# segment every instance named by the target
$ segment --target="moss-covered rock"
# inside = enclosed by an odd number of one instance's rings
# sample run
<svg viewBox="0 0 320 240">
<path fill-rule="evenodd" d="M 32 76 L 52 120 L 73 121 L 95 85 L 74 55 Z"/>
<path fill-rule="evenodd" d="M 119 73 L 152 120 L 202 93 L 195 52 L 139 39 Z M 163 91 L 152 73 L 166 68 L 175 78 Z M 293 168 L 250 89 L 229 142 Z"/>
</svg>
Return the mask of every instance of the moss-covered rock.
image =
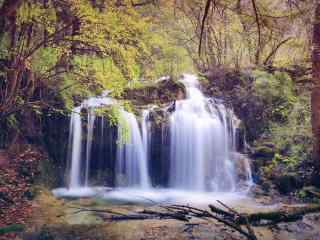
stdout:
<svg viewBox="0 0 320 240">
<path fill-rule="evenodd" d="M 123 96 L 123 99 L 129 100 L 136 105 L 159 104 L 171 102 L 177 99 L 181 99 L 185 97 L 185 88 L 182 83 L 171 78 L 166 78 L 153 84 L 138 88 L 132 89 L 125 89 Z"/>
<path fill-rule="evenodd" d="M 295 173 L 287 173 L 287 174 L 277 177 L 274 182 L 275 182 L 275 184 L 280 193 L 284 194 L 288 194 L 302 187 L 303 185 L 303 181 L 299 175 Z"/>
<path fill-rule="evenodd" d="M 254 156 L 260 158 L 273 158 L 275 154 L 275 153 L 274 149 L 267 146 L 259 146 L 254 149 Z"/>
<path fill-rule="evenodd" d="M 264 164 L 272 160 L 275 155 L 275 148 L 270 146 L 271 145 L 261 145 L 263 146 L 258 146 L 253 149 L 253 152 L 252 157 L 257 160 L 261 160 L 259 165 L 266 165 Z"/>
</svg>

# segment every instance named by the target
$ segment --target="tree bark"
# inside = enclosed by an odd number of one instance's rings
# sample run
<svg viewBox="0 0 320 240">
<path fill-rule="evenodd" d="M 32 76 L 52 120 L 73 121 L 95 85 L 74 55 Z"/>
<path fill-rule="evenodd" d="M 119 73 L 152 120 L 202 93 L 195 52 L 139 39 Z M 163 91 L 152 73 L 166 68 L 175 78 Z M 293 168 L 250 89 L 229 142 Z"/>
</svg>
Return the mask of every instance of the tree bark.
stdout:
<svg viewBox="0 0 320 240">
<path fill-rule="evenodd" d="M 316 3 L 314 21 L 313 28 L 314 26 L 313 33 L 313 40 L 312 61 L 313 87 L 311 97 L 311 108 L 312 116 L 311 120 L 313 136 L 313 158 L 317 172 L 319 173 L 320 167 L 320 3 Z"/>
</svg>

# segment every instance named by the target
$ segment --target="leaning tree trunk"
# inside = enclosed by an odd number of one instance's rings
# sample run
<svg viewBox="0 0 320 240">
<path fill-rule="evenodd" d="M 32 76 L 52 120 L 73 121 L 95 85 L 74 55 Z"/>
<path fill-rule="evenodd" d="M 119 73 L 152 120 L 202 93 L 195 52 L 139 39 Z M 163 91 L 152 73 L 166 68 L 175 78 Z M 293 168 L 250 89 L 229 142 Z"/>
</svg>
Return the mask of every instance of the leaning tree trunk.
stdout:
<svg viewBox="0 0 320 240">
<path fill-rule="evenodd" d="M 320 3 L 317 3 L 316 6 L 314 19 L 313 40 L 312 60 L 313 86 L 311 97 L 311 102 L 312 120 L 311 118 L 313 137 L 313 157 L 316 169 L 319 174 L 320 170 Z"/>
</svg>

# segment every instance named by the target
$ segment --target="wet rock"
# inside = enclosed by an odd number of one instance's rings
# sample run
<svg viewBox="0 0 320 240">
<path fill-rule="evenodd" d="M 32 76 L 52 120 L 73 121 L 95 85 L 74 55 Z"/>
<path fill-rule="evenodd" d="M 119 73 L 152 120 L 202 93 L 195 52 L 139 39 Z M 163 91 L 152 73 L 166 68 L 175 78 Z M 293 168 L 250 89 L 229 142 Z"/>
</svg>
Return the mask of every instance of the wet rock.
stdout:
<svg viewBox="0 0 320 240">
<path fill-rule="evenodd" d="M 175 100 L 185 98 L 185 88 L 183 84 L 169 77 L 161 80 L 151 85 L 141 88 L 133 89 L 125 89 L 123 96 L 124 99 L 134 102 L 134 104 L 138 105 L 166 103 L 171 102 Z"/>
<path fill-rule="evenodd" d="M 250 156 L 253 160 L 254 159 L 253 163 L 255 171 L 259 171 L 260 168 L 265 166 L 269 164 L 271 164 L 271 162 L 275 155 L 275 150 L 273 146 L 268 144 L 259 145 L 251 149 L 252 152 Z"/>
<path fill-rule="evenodd" d="M 261 185 L 262 190 L 265 192 L 269 192 L 271 188 L 271 184 L 268 182 L 263 182 Z"/>
<path fill-rule="evenodd" d="M 320 188 L 320 174 L 313 174 L 311 178 L 311 181 L 312 185 L 316 186 L 316 187 Z"/>
<path fill-rule="evenodd" d="M 298 193 L 298 197 L 307 199 L 306 198 L 310 199 L 310 200 L 314 198 L 316 199 L 320 198 L 320 189 L 314 186 L 306 186 L 302 188 Z"/>
<path fill-rule="evenodd" d="M 303 180 L 296 174 L 292 173 L 288 173 L 288 174 L 283 175 L 276 178 L 275 181 L 274 181 L 277 188 L 281 194 L 286 194 L 290 193 L 303 186 Z"/>
<path fill-rule="evenodd" d="M 272 159 L 274 157 L 275 153 L 275 152 L 274 148 L 267 145 L 261 145 L 263 146 L 259 146 L 255 148 L 254 149 L 253 157 L 255 158 L 266 159 Z"/>
<path fill-rule="evenodd" d="M 70 116 L 64 114 L 56 113 L 44 113 L 42 117 L 42 143 L 48 153 L 50 160 L 41 162 L 42 168 L 42 172 L 44 172 L 44 177 L 46 173 L 49 181 L 46 182 L 53 188 L 65 185 L 64 184 L 64 181 L 66 165 L 66 158 L 68 149 L 69 129 Z"/>
<path fill-rule="evenodd" d="M 233 161 L 234 159 L 236 172 L 237 174 L 239 179 L 245 181 L 250 177 L 247 175 L 248 171 L 247 169 L 251 167 L 250 166 L 251 159 L 249 159 L 247 155 L 237 153 L 233 153 L 232 157 Z"/>
</svg>

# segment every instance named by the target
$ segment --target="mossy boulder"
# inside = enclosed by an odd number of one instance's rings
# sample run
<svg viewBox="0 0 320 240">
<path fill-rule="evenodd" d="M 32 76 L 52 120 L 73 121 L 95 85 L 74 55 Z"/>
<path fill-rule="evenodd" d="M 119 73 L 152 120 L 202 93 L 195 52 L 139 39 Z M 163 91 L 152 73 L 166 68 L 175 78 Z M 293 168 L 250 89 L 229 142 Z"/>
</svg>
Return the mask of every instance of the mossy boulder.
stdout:
<svg viewBox="0 0 320 240">
<path fill-rule="evenodd" d="M 311 184 L 317 187 L 318 188 L 320 188 L 320 174 L 318 173 L 314 173 L 312 177 L 311 178 Z"/>
<path fill-rule="evenodd" d="M 124 99 L 129 100 L 135 105 L 159 104 L 163 104 L 171 102 L 178 99 L 183 99 L 185 96 L 185 88 L 182 83 L 171 78 L 166 78 L 156 82 L 139 88 L 129 89 L 129 88 L 124 90 L 123 97 Z"/>
<path fill-rule="evenodd" d="M 274 146 L 269 144 L 264 144 L 262 145 L 256 146 L 253 150 L 252 156 L 254 159 L 263 160 L 263 163 L 265 163 L 272 160 L 274 157 L 276 152 Z"/>
<path fill-rule="evenodd" d="M 320 189 L 314 186 L 306 186 L 302 188 L 297 194 L 298 197 L 305 200 L 314 200 L 318 201 L 320 198 Z"/>
<path fill-rule="evenodd" d="M 302 187 L 303 187 L 303 179 L 300 178 L 302 177 L 295 173 L 287 173 L 287 174 L 277 177 L 274 182 L 278 190 L 281 194 L 288 194 Z"/>
</svg>

